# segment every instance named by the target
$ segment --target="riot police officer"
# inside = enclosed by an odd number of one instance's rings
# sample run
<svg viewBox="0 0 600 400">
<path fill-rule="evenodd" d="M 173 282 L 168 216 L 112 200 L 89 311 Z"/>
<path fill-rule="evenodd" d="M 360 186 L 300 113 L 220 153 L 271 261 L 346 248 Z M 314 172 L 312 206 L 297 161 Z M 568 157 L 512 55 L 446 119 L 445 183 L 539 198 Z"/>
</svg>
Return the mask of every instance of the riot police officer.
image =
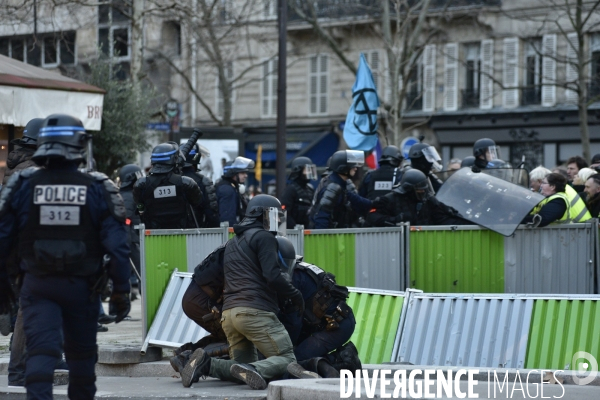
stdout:
<svg viewBox="0 0 600 400">
<path fill-rule="evenodd" d="M 178 145 L 174 142 L 167 142 L 157 145 L 152 151 L 151 160 L 152 166 L 149 175 L 140 179 L 134 184 L 133 195 L 141 215 L 142 220 L 148 229 L 182 229 L 199 227 L 196 215 L 201 212 L 200 205 L 202 201 L 202 192 L 193 179 L 180 175 L 178 167 L 185 158 L 181 153 Z"/>
<path fill-rule="evenodd" d="M 418 143 L 410 147 L 409 156 L 411 163 L 411 167 L 420 171 L 425 174 L 428 179 L 430 187 L 430 194 L 432 195 L 438 192 L 443 183 L 439 178 L 432 173 L 432 168 L 434 168 L 438 171 L 442 171 L 441 159 L 435 148 L 425 143 Z"/>
<path fill-rule="evenodd" d="M 139 232 L 134 227 L 142 223 L 137 212 L 137 208 L 136 203 L 133 197 L 133 187 L 137 180 L 143 177 L 144 174 L 140 167 L 134 164 L 127 164 L 120 169 L 119 173 L 120 189 L 120 193 L 124 201 L 126 212 L 126 226 L 128 233 L 128 242 L 130 250 L 130 258 L 134 265 L 134 267 L 137 271 L 132 271 L 130 280 L 132 287 L 132 300 L 136 299 L 139 292 L 139 281 L 137 276 L 141 274 L 140 263 L 140 247 Z"/>
<path fill-rule="evenodd" d="M 307 228 L 309 223 L 308 216 L 308 212 L 311 206 L 315 190 L 309 181 L 317 179 L 316 168 L 311 159 L 307 157 L 298 157 L 292 161 L 290 177 L 282 196 L 281 201 L 287 212 L 286 216 L 288 229 L 292 229 L 297 225 L 303 225 Z"/>
<path fill-rule="evenodd" d="M 52 399 L 53 366 L 61 355 L 62 341 L 69 370 L 69 397 L 75 399 L 94 399 L 95 390 L 95 364 L 97 356 L 96 339 L 99 304 L 99 294 L 92 289 L 101 274 L 102 257 L 105 251 L 110 254 L 112 261 L 108 271 L 114 286 L 111 302 L 117 312 L 116 322 L 121 321 L 130 310 L 129 293 L 129 264 L 126 232 L 124 224 L 125 209 L 117 188 L 103 173 L 83 174 L 76 169 L 83 160 L 83 149 L 88 137 L 80 120 L 67 115 L 55 114 L 46 118 L 39 133 L 37 150 L 31 158 L 45 169 L 30 168 L 12 176 L 0 198 L 0 294 L 0 303 L 6 302 L 5 258 L 17 237 L 21 269 L 24 274 L 20 297 L 28 352 L 25 377 L 28 398 Z"/>
<path fill-rule="evenodd" d="M 246 210 L 247 202 L 245 198 L 240 191 L 240 186 L 246 183 L 247 175 L 249 170 L 254 168 L 254 161 L 244 157 L 236 157 L 232 163 L 224 168 L 224 172 L 221 180 L 216 183 L 216 192 L 218 201 L 220 222 L 228 222 L 230 227 L 239 222 L 244 216 Z"/>
<path fill-rule="evenodd" d="M 299 364 L 303 369 L 318 373 L 322 377 L 339 377 L 339 372 L 334 367 L 349 369 L 353 371 L 362 367 L 356 352 L 353 365 L 348 365 L 338 358 L 328 355 L 331 351 L 342 347 L 352 336 L 356 324 L 353 312 L 346 302 L 348 295 L 348 288 L 336 284 L 334 275 L 323 270 L 317 266 L 302 261 L 302 257 L 295 254 L 295 250 L 291 242 L 285 237 L 277 236 L 280 258 L 281 269 L 291 276 L 292 283 L 301 293 L 305 303 L 303 316 L 293 311 L 287 314 L 285 304 L 282 308 L 279 318 L 286 328 L 295 347 L 294 352 Z M 294 365 L 289 365 L 288 372 L 298 378 L 303 370 Z"/>
<path fill-rule="evenodd" d="M 10 152 L 7 158 L 6 165 L 7 166 L 2 183 L 4 186 L 6 184 L 13 173 L 31 167 L 36 166 L 35 162 L 31 159 L 37 147 L 37 140 L 40 128 L 44 120 L 41 118 L 35 118 L 28 122 L 24 129 L 22 138 L 11 141 L 17 147 L 12 151 Z"/>
<path fill-rule="evenodd" d="M 471 223 L 459 217 L 457 211 L 442 203 L 429 193 L 429 182 L 424 173 L 419 170 L 411 168 L 405 171 L 399 186 L 379 200 L 382 206 L 377 205 L 375 210 L 373 210 L 367 215 L 366 220 L 369 226 L 393 226 L 397 223 L 408 222 L 412 225 L 462 225 Z"/>
<path fill-rule="evenodd" d="M 201 227 L 210 228 L 219 226 L 219 211 L 215 186 L 213 184 L 212 180 L 200 172 L 198 167 L 202 156 L 206 157 L 208 153 L 205 149 L 201 150 L 200 145 L 196 144 L 187 156 L 182 171 L 182 175 L 190 178 L 194 180 L 202 191 L 203 199 L 199 208 L 203 211 L 201 215 L 195 215 Z"/>
<path fill-rule="evenodd" d="M 350 226 L 350 222 L 353 218 L 352 213 L 362 214 L 368 211 L 372 206 L 372 202 L 360 196 L 354 192 L 348 190 L 348 184 L 347 180 L 354 176 L 358 167 L 362 166 L 364 162 L 364 152 L 352 150 L 342 150 L 333 154 L 330 165 L 331 173 L 323 183 L 322 189 L 315 196 L 315 201 L 311 209 L 309 217 L 310 222 L 309 227 L 315 229 L 342 228 L 346 228 Z"/>
<path fill-rule="evenodd" d="M 267 385 L 266 381 L 277 378 L 284 374 L 288 365 L 295 360 L 292 343 L 287 332 L 276 316 L 279 310 L 279 298 L 290 298 L 296 311 L 301 314 L 305 308 L 301 293 L 285 278 L 278 264 L 278 244 L 274 235 L 286 227 L 283 221 L 281 203 L 275 197 L 267 195 L 257 195 L 250 200 L 245 217 L 240 224 L 233 227 L 236 236 L 227 244 L 224 255 L 224 276 L 223 309 L 221 322 L 229 344 L 232 360 L 225 360 L 208 357 L 203 349 L 196 349 L 182 372 L 182 383 L 186 387 L 199 380 L 200 376 L 209 376 L 227 380 L 241 380 L 254 389 L 265 389 Z M 257 360 L 257 349 L 265 356 L 265 360 Z"/>
<path fill-rule="evenodd" d="M 501 160 L 500 153 L 500 149 L 492 139 L 484 138 L 476 141 L 473 146 L 474 166 L 479 169 L 505 167 L 505 163 Z"/>
<path fill-rule="evenodd" d="M 402 175 L 398 167 L 399 167 L 403 159 L 401 152 L 396 146 L 391 145 L 384 148 L 378 161 L 380 166 L 377 170 L 368 172 L 363 179 L 358 192 L 360 196 L 373 200 L 390 192 L 394 186 L 398 184 Z"/>
</svg>

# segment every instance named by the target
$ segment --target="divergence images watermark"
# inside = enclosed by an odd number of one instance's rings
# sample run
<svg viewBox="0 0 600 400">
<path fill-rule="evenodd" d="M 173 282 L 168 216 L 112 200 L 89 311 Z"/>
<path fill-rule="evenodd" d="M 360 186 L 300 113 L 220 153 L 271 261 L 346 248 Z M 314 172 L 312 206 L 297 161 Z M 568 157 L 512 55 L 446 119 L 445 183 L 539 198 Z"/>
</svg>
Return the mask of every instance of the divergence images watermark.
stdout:
<svg viewBox="0 0 600 400">
<path fill-rule="evenodd" d="M 456 371 L 446 371 L 439 369 L 415 369 L 409 372 L 405 370 L 372 370 L 369 375 L 368 370 L 356 370 L 354 374 L 348 370 L 342 370 L 340 380 L 340 398 L 360 398 L 364 387 L 366 398 L 406 398 L 408 394 L 412 398 L 479 398 L 479 393 L 475 393 L 475 387 L 479 384 L 485 385 L 486 379 L 476 379 L 480 371 L 473 369 L 460 369 Z M 487 398 L 564 398 L 565 390 L 561 380 L 556 374 L 565 370 L 532 370 L 528 372 L 524 381 L 519 373 L 514 373 L 514 379 L 510 383 L 508 371 L 487 370 L 482 372 L 487 376 Z M 577 373 L 573 377 L 573 382 L 578 385 L 587 385 L 593 381 L 598 371 L 598 361 L 589 353 L 580 350 L 574 354 L 571 361 L 572 366 L 578 365 Z M 544 396 L 544 390 L 545 378 L 549 378 L 553 382 L 559 385 L 562 391 L 562 395 Z M 461 380 L 466 381 L 467 385 L 466 389 L 461 387 Z M 585 361 L 577 363 L 581 358 Z"/>
</svg>

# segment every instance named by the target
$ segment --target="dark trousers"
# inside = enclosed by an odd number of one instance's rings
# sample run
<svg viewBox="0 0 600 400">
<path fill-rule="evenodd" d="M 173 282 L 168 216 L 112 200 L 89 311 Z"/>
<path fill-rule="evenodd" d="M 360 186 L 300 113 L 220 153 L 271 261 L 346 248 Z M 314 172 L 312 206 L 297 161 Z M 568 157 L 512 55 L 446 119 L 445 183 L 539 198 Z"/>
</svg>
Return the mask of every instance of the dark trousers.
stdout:
<svg viewBox="0 0 600 400">
<path fill-rule="evenodd" d="M 216 341 L 226 341 L 226 336 L 221 325 L 220 317 L 212 319 L 211 321 L 204 321 L 203 317 L 211 314 L 211 307 L 209 303 L 210 297 L 192 280 L 185 293 L 182 299 L 182 307 L 185 314 L 192 320 L 213 336 L 214 336 Z"/>
<path fill-rule="evenodd" d="M 44 400 L 52 398 L 53 371 L 57 361 L 61 357 L 62 341 L 61 328 L 64 335 L 64 350 L 69 370 L 68 398 L 78 400 L 92 400 L 96 391 L 95 380 L 95 364 L 97 360 L 96 338 L 99 307 L 99 297 L 94 295 L 90 301 L 90 286 L 87 279 L 79 277 L 38 277 L 28 273 L 25 277 L 21 291 L 20 303 L 22 310 L 28 353 L 25 376 L 25 382 L 28 399 Z"/>
<path fill-rule="evenodd" d="M 326 357 L 328 353 L 341 346 L 349 340 L 354 331 L 356 322 L 353 314 L 351 312 L 350 315 L 339 323 L 339 328 L 332 331 L 323 330 L 315 332 L 309 335 L 303 333 L 299 339 L 299 343 L 294 350 L 295 357 L 300 361 L 307 360 L 314 357 Z"/>
<path fill-rule="evenodd" d="M 26 347 L 25 342 L 25 336 L 23 326 L 23 317 L 21 308 L 19 308 L 12 337 L 12 342 L 10 350 L 10 358 L 8 368 L 8 380 L 9 384 L 21 385 L 24 380 L 25 374 Z"/>
</svg>

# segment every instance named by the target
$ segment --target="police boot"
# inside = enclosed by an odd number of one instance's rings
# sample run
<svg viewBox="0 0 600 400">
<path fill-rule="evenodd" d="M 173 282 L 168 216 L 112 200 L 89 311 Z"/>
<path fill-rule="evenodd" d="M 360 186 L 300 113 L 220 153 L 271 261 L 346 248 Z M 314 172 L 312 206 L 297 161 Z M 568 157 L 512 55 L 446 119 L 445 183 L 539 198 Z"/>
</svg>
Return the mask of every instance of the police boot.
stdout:
<svg viewBox="0 0 600 400">
<path fill-rule="evenodd" d="M 219 357 L 229 356 L 229 345 L 226 343 L 221 342 L 219 343 L 214 343 L 207 345 L 204 349 L 208 356 L 216 358 Z"/>
<path fill-rule="evenodd" d="M 331 363 L 338 371 L 341 371 L 342 369 L 349 370 L 354 374 L 356 370 L 362 369 L 362 365 L 359 356 L 358 352 L 355 346 L 352 342 L 349 342 L 345 345 L 340 347 L 333 352 L 329 354 L 330 357 L 334 357 Z"/>
<path fill-rule="evenodd" d="M 326 359 L 322 357 L 317 357 L 297 362 L 305 369 L 310 371 L 315 372 L 320 376 L 324 378 L 339 378 L 340 376 L 339 371 L 332 366 L 330 362 Z"/>
<path fill-rule="evenodd" d="M 172 367 L 176 372 L 182 372 L 184 368 L 192 354 L 192 350 L 185 350 L 179 354 L 172 357 L 169 360 Z"/>
<path fill-rule="evenodd" d="M 188 363 L 186 364 L 181 373 L 182 379 L 182 383 L 184 387 L 190 387 L 192 383 L 198 382 L 201 377 L 205 378 L 210 373 L 211 358 L 207 356 L 203 349 L 196 349 L 191 356 Z"/>
<path fill-rule="evenodd" d="M 318 379 L 322 377 L 316 372 L 317 368 L 317 358 L 312 358 L 314 359 L 305 360 L 301 362 L 293 362 L 289 364 L 286 369 L 290 375 L 299 379 Z"/>
<path fill-rule="evenodd" d="M 184 344 L 178 348 L 174 350 L 173 351 L 174 356 L 177 356 L 186 351 L 190 351 L 192 352 L 198 348 L 199 347 L 196 347 L 194 343 L 190 342 Z"/>
</svg>

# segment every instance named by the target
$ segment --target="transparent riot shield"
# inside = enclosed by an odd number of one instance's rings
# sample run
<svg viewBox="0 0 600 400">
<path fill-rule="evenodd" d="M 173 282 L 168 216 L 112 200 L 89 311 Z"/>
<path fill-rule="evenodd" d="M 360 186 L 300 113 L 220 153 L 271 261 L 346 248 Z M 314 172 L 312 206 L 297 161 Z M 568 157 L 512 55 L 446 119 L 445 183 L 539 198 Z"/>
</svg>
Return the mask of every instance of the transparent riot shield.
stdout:
<svg viewBox="0 0 600 400">
<path fill-rule="evenodd" d="M 481 171 L 482 173 L 487 174 L 506 181 L 523 187 L 529 190 L 529 176 L 528 172 L 524 169 L 508 168 L 486 168 Z"/>
<path fill-rule="evenodd" d="M 465 167 L 453 174 L 444 184 L 436 196 L 439 201 L 456 209 L 463 218 L 506 236 L 512 235 L 522 220 L 545 197 L 528 189 L 488 174 L 472 172 L 471 168 Z"/>
</svg>

